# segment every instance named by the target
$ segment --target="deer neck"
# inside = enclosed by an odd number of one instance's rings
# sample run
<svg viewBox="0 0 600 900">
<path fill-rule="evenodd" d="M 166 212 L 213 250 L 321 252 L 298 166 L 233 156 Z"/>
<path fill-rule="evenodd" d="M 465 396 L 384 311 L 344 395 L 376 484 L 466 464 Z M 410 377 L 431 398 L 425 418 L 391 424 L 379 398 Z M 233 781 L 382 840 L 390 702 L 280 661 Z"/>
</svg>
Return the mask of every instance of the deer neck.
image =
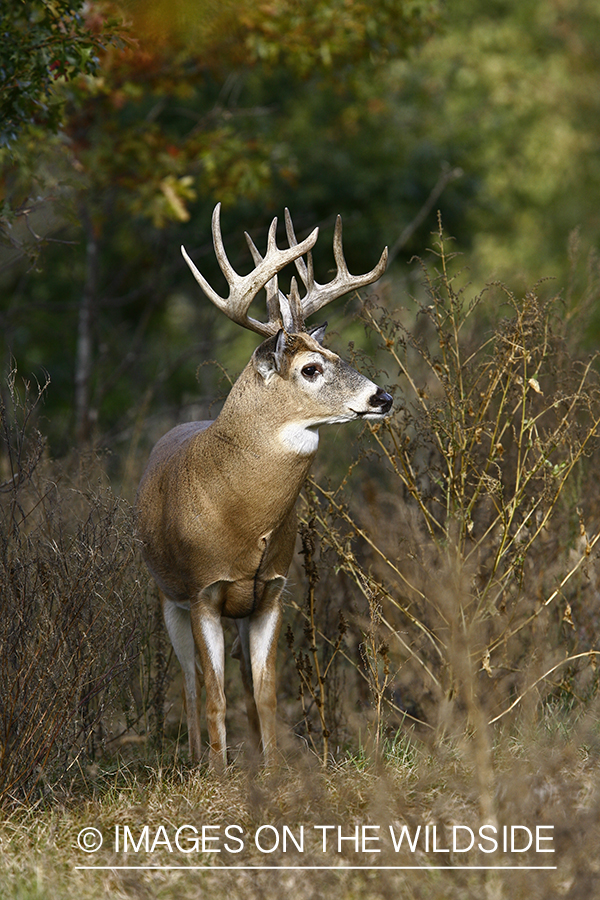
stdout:
<svg viewBox="0 0 600 900">
<path fill-rule="evenodd" d="M 318 430 L 305 427 L 303 415 L 299 407 L 292 405 L 288 394 L 276 380 L 268 383 L 258 374 L 250 362 L 234 384 L 216 423 L 220 432 L 234 437 L 241 447 L 246 447 L 249 451 L 267 455 L 271 458 L 286 458 L 289 464 L 296 465 L 305 460 L 309 467 L 318 447 Z"/>
<path fill-rule="evenodd" d="M 294 504 L 308 472 L 318 446 L 318 433 L 303 428 L 301 423 L 294 422 L 286 405 L 284 393 L 275 385 L 266 384 L 250 364 L 242 373 L 232 388 L 219 416 L 206 432 L 204 440 L 210 441 L 210 452 L 222 477 L 229 481 L 239 479 L 241 489 L 252 495 L 252 503 L 265 510 L 265 516 L 272 507 L 288 512 Z M 201 450 L 206 453 L 208 445 Z"/>
</svg>

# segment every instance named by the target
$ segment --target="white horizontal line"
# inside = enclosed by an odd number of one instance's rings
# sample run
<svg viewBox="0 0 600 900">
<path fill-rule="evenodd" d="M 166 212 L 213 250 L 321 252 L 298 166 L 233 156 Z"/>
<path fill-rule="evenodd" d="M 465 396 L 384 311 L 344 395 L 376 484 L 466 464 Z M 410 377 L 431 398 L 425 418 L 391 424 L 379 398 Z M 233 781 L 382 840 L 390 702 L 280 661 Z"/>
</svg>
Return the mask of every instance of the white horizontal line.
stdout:
<svg viewBox="0 0 600 900">
<path fill-rule="evenodd" d="M 210 865 L 193 866 L 189 865 L 183 866 L 172 865 L 160 866 L 144 866 L 94 865 L 87 866 L 81 865 L 73 867 L 77 870 L 156 870 L 163 871 L 172 870 L 209 871 L 262 870 L 297 870 L 301 871 L 312 870 L 326 870 L 330 871 L 353 870 L 379 871 L 384 870 L 481 870 L 485 871 L 498 870 L 520 870 L 524 871 L 539 870 L 556 870 L 558 866 L 510 866 L 506 865 L 492 866 L 465 865 L 445 866 L 426 865 L 422 866 L 353 866 L 344 865 L 332 866 L 293 866 L 240 865 L 236 866 Z"/>
</svg>

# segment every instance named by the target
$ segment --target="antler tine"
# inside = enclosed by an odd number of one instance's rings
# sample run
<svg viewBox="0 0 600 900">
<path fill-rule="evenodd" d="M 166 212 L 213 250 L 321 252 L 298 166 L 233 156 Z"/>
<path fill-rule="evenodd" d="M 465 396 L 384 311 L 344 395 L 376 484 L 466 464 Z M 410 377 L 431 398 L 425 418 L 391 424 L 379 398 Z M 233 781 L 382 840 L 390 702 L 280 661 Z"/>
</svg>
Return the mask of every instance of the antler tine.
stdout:
<svg viewBox="0 0 600 900">
<path fill-rule="evenodd" d="M 333 243 L 334 257 L 337 269 L 336 275 L 332 281 L 323 285 L 315 281 L 312 254 L 308 251 L 306 264 L 300 257 L 294 261 L 299 275 L 306 289 L 306 293 L 301 301 L 304 320 L 319 309 L 351 290 L 363 287 L 379 279 L 385 270 L 387 263 L 387 246 L 384 250 L 377 265 L 370 272 L 357 276 L 352 276 L 349 272 L 343 252 L 342 235 L 342 223 L 341 216 L 337 215 Z M 298 246 L 289 210 L 285 209 L 285 216 L 286 232 L 290 246 Z"/>
<path fill-rule="evenodd" d="M 294 275 L 291 280 L 289 299 L 289 308 L 291 316 L 293 330 L 297 333 L 304 330 L 304 322 L 305 318 L 302 300 L 300 297 L 297 282 Z"/>
<path fill-rule="evenodd" d="M 286 299 L 278 287 L 278 278 L 276 274 L 265 286 L 267 311 L 269 323 L 276 323 L 278 327 L 285 327 L 284 319 L 285 317 L 284 312 L 287 308 L 285 302 L 282 307 L 282 300 L 285 301 Z M 256 267 L 263 261 L 263 257 L 248 232 L 243 232 L 254 262 Z M 268 233 L 270 237 L 273 222 Z M 277 219 L 273 220 L 276 224 Z"/>
<path fill-rule="evenodd" d="M 298 243 L 293 226 L 291 215 L 287 206 L 284 211 L 286 234 L 288 241 L 290 247 L 296 247 Z M 308 287 L 308 266 L 301 257 L 295 260 L 295 266 L 305 286 Z M 310 252 L 306 255 L 312 272 L 312 254 Z"/>
<path fill-rule="evenodd" d="M 267 245 L 267 255 L 271 252 L 273 252 L 278 249 L 276 242 L 276 230 L 278 221 L 277 217 L 274 217 L 269 228 L 268 234 Z"/>
<path fill-rule="evenodd" d="M 334 230 L 333 247 L 334 257 L 337 267 L 337 275 L 341 273 L 345 276 L 350 277 L 343 251 L 342 234 L 342 222 L 341 215 L 337 214 Z"/>
<path fill-rule="evenodd" d="M 247 231 L 243 233 L 245 238 L 254 262 L 255 266 L 257 266 L 263 261 L 263 257 L 260 252 L 257 248 L 252 238 Z"/>
<path fill-rule="evenodd" d="M 248 243 L 256 266 L 248 275 L 242 276 L 235 272 L 227 257 L 222 238 L 220 224 L 220 202 L 213 211 L 212 224 L 213 243 L 218 262 L 229 286 L 229 294 L 227 298 L 223 298 L 214 291 L 198 270 L 182 246 L 182 253 L 194 276 L 210 300 L 231 319 L 237 323 L 264 336 L 269 336 L 277 332 L 285 316 L 280 308 L 278 315 L 275 302 L 281 308 L 280 298 L 276 283 L 276 275 L 283 267 L 311 249 L 318 237 L 318 228 L 314 229 L 304 241 L 286 249 L 278 249 L 276 241 L 277 218 L 270 225 L 266 253 L 264 259 L 252 243 Z M 248 309 L 255 296 L 265 286 L 272 282 L 267 289 L 269 321 L 265 323 L 248 316 Z"/>
<path fill-rule="evenodd" d="M 213 244 L 218 263 L 229 285 L 239 277 L 231 265 L 228 259 L 223 242 L 220 221 L 221 202 L 218 202 L 213 211 L 211 224 L 211 228 L 213 239 Z"/>
</svg>

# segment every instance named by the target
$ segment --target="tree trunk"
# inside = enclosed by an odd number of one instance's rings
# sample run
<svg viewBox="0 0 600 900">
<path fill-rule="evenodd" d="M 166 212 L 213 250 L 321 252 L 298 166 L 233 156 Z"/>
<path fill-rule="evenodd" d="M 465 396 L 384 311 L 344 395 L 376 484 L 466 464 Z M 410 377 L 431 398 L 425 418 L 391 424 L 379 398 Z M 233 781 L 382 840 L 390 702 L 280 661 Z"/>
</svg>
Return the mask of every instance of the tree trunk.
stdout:
<svg viewBox="0 0 600 900">
<path fill-rule="evenodd" d="M 82 216 L 86 238 L 86 267 L 84 288 L 79 308 L 76 355 L 75 382 L 75 432 L 78 445 L 89 443 L 91 435 L 91 428 L 94 417 L 90 408 L 92 367 L 93 361 L 93 324 L 97 295 L 97 274 L 98 242 L 93 223 L 87 211 L 84 209 Z"/>
</svg>

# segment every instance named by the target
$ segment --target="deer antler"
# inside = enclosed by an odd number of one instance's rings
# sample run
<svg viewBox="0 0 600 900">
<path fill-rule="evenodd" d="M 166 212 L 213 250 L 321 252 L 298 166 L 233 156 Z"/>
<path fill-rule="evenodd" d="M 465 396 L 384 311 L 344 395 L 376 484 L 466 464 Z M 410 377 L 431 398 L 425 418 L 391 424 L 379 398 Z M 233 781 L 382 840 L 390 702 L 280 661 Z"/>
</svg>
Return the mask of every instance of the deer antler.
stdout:
<svg viewBox="0 0 600 900">
<path fill-rule="evenodd" d="M 277 248 L 276 237 L 277 218 L 274 218 L 269 229 L 266 255 L 262 256 L 247 233 L 244 233 L 256 267 L 246 276 L 239 275 L 232 267 L 225 252 L 220 225 L 220 202 L 213 211 L 212 224 L 213 243 L 218 262 L 229 286 L 229 295 L 225 299 L 216 293 L 196 267 L 182 245 L 181 251 L 194 276 L 210 300 L 233 321 L 263 336 L 273 335 L 282 327 L 291 332 L 303 331 L 305 319 L 322 307 L 350 290 L 362 287 L 378 279 L 384 272 L 387 260 L 387 247 L 383 252 L 378 264 L 371 272 L 358 276 L 350 276 L 343 254 L 341 216 L 337 217 L 334 236 L 334 255 L 337 266 L 336 276 L 329 284 L 322 285 L 315 282 L 311 251 L 318 237 L 318 227 L 302 242 L 297 241 L 288 209 L 284 210 L 289 249 Z M 300 298 L 296 279 L 292 278 L 290 293 L 287 297 L 278 288 L 277 275 L 289 262 L 294 262 L 306 290 L 305 296 Z M 266 288 L 268 321 L 260 322 L 248 315 L 249 306 L 256 295 L 262 288 Z M 300 257 L 307 255 L 306 263 Z"/>
<path fill-rule="evenodd" d="M 270 336 L 286 325 L 278 301 L 279 297 L 286 299 L 277 289 L 277 273 L 289 263 L 294 261 L 314 245 L 318 236 L 318 227 L 302 242 L 284 250 L 277 248 L 276 237 L 277 218 L 274 218 L 269 229 L 266 255 L 263 259 L 246 234 L 247 240 L 258 256 L 255 260 L 255 268 L 246 276 L 239 275 L 232 267 L 225 252 L 220 225 L 220 202 L 213 211 L 212 224 L 213 242 L 217 259 L 229 286 L 229 297 L 223 298 L 212 288 L 193 263 L 182 245 L 181 251 L 194 276 L 210 300 L 233 321 L 263 336 Z M 267 285 L 269 322 L 260 322 L 248 315 L 249 306 L 258 292 Z"/>
<path fill-rule="evenodd" d="M 322 307 L 351 290 L 355 290 L 365 286 L 379 279 L 386 269 L 388 252 L 387 246 L 383 251 L 378 263 L 370 272 L 357 276 L 353 276 L 349 273 L 343 252 L 342 239 L 342 220 L 339 214 L 336 219 L 333 244 L 334 256 L 337 267 L 336 275 L 332 281 L 324 285 L 319 284 L 315 279 L 311 252 L 307 252 L 307 262 L 299 258 L 294 261 L 299 275 L 306 289 L 306 293 L 301 301 L 304 318 L 308 317 Z M 299 246 L 295 234 L 290 213 L 286 207 L 285 212 L 285 223 L 287 236 L 290 247 Z"/>
</svg>

